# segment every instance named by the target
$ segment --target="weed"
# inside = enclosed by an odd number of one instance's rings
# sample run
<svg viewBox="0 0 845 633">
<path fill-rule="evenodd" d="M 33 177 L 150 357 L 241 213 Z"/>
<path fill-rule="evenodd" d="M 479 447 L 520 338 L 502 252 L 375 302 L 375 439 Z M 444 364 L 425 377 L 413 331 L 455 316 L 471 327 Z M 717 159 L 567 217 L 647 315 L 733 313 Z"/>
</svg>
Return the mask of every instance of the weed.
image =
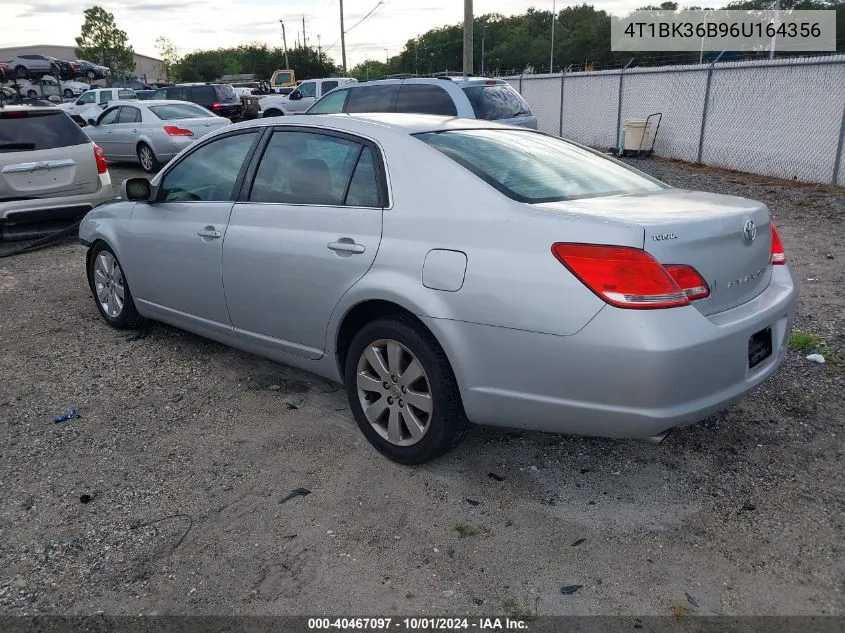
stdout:
<svg viewBox="0 0 845 633">
<path fill-rule="evenodd" d="M 811 353 L 816 351 L 822 344 L 821 338 L 811 332 L 801 331 L 794 331 L 790 337 L 790 347 L 802 353 Z"/>
</svg>

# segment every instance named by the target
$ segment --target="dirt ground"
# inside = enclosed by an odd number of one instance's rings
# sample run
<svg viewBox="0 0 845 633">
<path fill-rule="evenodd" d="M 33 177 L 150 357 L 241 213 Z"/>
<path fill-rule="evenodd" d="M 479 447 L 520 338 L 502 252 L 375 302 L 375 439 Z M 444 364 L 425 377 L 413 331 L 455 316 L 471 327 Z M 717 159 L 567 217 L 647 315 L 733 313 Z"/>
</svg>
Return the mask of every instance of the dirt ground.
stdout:
<svg viewBox="0 0 845 633">
<path fill-rule="evenodd" d="M 370 448 L 354 424 L 340 386 L 157 324 L 141 335 L 113 331 L 99 319 L 84 278 L 83 247 L 70 242 L 0 261 L 0 482 L 0 612 L 8 614 L 421 614 L 430 615 L 627 614 L 845 614 L 845 427 L 845 191 L 650 160 L 636 165 L 673 185 L 754 197 L 769 203 L 802 289 L 796 327 L 806 333 L 773 379 L 729 410 L 671 436 L 663 445 L 474 428 L 467 443 L 438 461 L 416 469 L 392 464 Z M 54 425 L 52 417 L 77 406 L 81 418 Z M 804 359 L 815 347 L 830 360 L 824 366 Z M 116 182 L 138 172 L 117 167 L 111 171 Z M 308 488 L 310 494 L 279 503 L 295 488 Z"/>
</svg>

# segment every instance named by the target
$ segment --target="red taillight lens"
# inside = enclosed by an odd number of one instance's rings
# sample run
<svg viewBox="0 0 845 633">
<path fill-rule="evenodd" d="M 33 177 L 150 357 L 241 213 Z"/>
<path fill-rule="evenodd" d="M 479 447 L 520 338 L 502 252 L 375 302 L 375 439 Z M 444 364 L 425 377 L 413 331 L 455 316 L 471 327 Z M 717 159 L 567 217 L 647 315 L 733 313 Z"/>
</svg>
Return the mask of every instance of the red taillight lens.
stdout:
<svg viewBox="0 0 845 633">
<path fill-rule="evenodd" d="M 164 130 L 168 135 L 173 136 L 193 136 L 193 132 L 187 129 L 176 127 L 178 126 L 164 126 Z"/>
<path fill-rule="evenodd" d="M 706 298 L 710 295 L 710 290 L 708 285 L 698 272 L 692 267 L 687 265 L 673 264 L 668 264 L 663 267 L 686 294 L 690 301 Z"/>
<path fill-rule="evenodd" d="M 641 249 L 627 247 L 562 243 L 554 243 L 551 252 L 563 264 L 583 283 L 592 291 L 609 304 L 622 308 L 648 309 L 677 307 L 689 305 L 690 300 L 687 294 L 665 268 L 650 255 Z"/>
<path fill-rule="evenodd" d="M 96 145 L 94 147 L 94 153 L 96 161 L 97 166 L 98 174 L 103 174 L 108 173 L 108 165 L 104 155 L 104 152 L 102 148 Z"/>
<path fill-rule="evenodd" d="M 212 111 L 218 111 L 222 109 L 222 104 L 219 102 L 214 102 L 211 107 Z"/>
<path fill-rule="evenodd" d="M 771 258 L 770 260 L 772 265 L 782 265 L 786 263 L 786 259 L 784 249 L 781 240 L 774 224 L 772 222 L 771 227 Z"/>
</svg>

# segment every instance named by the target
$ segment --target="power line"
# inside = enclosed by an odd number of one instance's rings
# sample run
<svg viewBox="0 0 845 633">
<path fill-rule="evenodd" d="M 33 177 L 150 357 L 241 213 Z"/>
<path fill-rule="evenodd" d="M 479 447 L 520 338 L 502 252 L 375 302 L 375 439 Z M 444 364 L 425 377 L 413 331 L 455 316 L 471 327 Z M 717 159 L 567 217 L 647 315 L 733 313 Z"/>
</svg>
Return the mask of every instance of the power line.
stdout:
<svg viewBox="0 0 845 633">
<path fill-rule="evenodd" d="M 365 16 L 348 29 L 345 31 L 348 33 L 366 20 L 374 14 L 378 10 L 384 6 L 389 0 L 380 0 Z"/>
</svg>

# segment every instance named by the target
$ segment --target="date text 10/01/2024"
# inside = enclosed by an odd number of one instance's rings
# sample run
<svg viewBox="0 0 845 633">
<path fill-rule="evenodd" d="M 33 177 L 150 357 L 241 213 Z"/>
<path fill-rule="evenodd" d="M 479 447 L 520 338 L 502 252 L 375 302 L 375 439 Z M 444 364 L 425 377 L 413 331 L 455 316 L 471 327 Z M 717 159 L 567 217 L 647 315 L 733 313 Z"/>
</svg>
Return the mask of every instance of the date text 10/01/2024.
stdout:
<svg viewBox="0 0 845 633">
<path fill-rule="evenodd" d="M 455 618 L 421 617 L 391 618 L 308 618 L 308 628 L 314 630 L 337 630 L 344 631 L 349 630 L 396 631 L 443 630 L 477 630 L 484 631 L 507 630 L 528 630 L 527 621 L 508 618 Z"/>
</svg>

